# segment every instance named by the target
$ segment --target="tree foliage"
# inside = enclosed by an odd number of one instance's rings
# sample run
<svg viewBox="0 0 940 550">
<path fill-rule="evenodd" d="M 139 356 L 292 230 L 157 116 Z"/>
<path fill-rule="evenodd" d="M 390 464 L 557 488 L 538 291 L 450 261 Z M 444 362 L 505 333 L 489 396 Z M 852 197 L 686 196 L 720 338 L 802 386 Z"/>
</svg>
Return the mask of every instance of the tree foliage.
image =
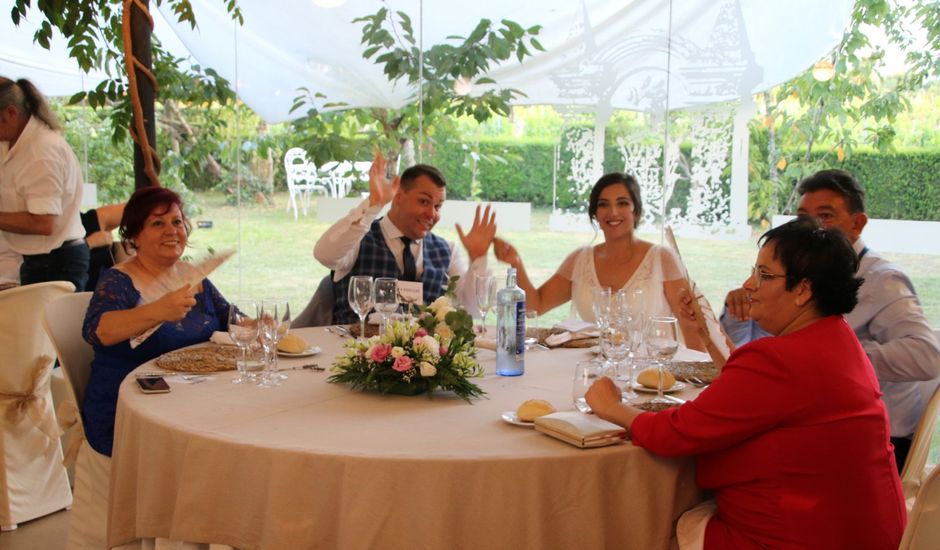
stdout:
<svg viewBox="0 0 940 550">
<path fill-rule="evenodd" d="M 10 17 L 16 25 L 34 9 L 42 18 L 34 37 L 36 43 L 48 50 L 54 31 L 60 32 L 68 41 L 69 54 L 84 71 L 100 70 L 109 76 L 88 90 L 77 93 L 70 100 L 70 104 L 86 100 L 95 110 L 107 106 L 110 112 L 113 138 L 116 144 L 124 141 L 131 118 L 130 97 L 127 90 L 127 80 L 122 29 L 123 0 L 58 0 L 54 2 L 40 0 L 33 5 L 32 0 L 14 0 Z M 153 69 L 160 87 L 159 96 L 183 102 L 201 104 L 208 101 L 229 102 L 235 98 L 228 82 L 211 69 L 194 64 L 188 66 L 183 59 L 172 56 L 154 39 L 153 46 Z M 190 0 L 155 0 L 157 6 L 166 3 L 177 16 L 180 22 L 187 22 L 194 28 L 196 23 Z M 242 23 L 242 15 L 235 0 L 221 0 L 233 18 Z"/>
<path fill-rule="evenodd" d="M 753 205 L 752 216 L 759 218 L 790 210 L 795 198 L 793 190 L 799 180 L 821 168 L 840 165 L 860 146 L 872 147 L 882 152 L 891 151 L 896 134 L 895 124 L 899 114 L 910 109 L 909 93 L 920 89 L 928 78 L 940 74 L 940 66 L 935 53 L 940 50 L 940 3 L 924 0 L 901 2 L 894 0 L 857 0 L 854 6 L 850 25 L 829 57 L 835 68 L 834 77 L 827 81 L 816 81 L 810 69 L 762 96 L 764 115 L 751 128 L 762 126 L 769 130 L 768 158 L 757 161 L 768 168 L 753 183 L 751 192 L 767 201 Z M 896 77 L 886 77 L 885 47 L 890 44 L 907 52 L 908 72 Z M 879 28 L 888 39 L 888 44 L 872 41 L 872 28 Z M 917 29 L 926 30 L 928 43 L 926 48 L 917 44 Z M 777 197 L 782 193 L 789 198 L 785 204 L 778 204 Z M 825 154 L 816 154 L 821 145 L 825 147 Z"/>
<path fill-rule="evenodd" d="M 538 25 L 526 28 L 506 19 L 497 24 L 488 19 L 481 20 L 468 36 L 449 36 L 446 43 L 434 45 L 423 52 L 419 47 L 411 19 L 404 11 L 392 12 L 384 7 L 372 15 L 356 18 L 353 22 L 362 24 L 363 57 L 381 65 L 390 83 L 395 84 L 402 82 L 410 86 L 422 85 L 422 94 L 400 109 L 379 108 L 359 109 L 342 116 L 322 112 L 313 106 L 307 112 L 307 117 L 296 125 L 309 136 L 317 136 L 318 141 L 329 135 L 336 136 L 331 144 L 305 142 L 305 147 L 322 163 L 324 149 L 330 149 L 332 153 L 361 149 L 364 139 L 379 145 L 394 164 L 402 150 L 416 137 L 423 139 L 434 136 L 435 129 L 446 117 L 468 115 L 481 122 L 495 115 L 509 116 L 512 101 L 523 95 L 519 90 L 498 87 L 496 82 L 485 75 L 493 64 L 515 58 L 521 61 L 535 50 L 545 50 L 536 38 L 540 30 Z M 303 89 L 294 106 L 294 110 L 329 99 Z M 454 89 L 458 81 L 470 82 L 480 92 L 463 94 Z M 322 108 L 336 107 L 340 105 L 325 103 Z M 339 131 L 333 134 L 324 133 L 330 130 Z M 335 155 L 331 158 L 352 158 Z"/>
</svg>

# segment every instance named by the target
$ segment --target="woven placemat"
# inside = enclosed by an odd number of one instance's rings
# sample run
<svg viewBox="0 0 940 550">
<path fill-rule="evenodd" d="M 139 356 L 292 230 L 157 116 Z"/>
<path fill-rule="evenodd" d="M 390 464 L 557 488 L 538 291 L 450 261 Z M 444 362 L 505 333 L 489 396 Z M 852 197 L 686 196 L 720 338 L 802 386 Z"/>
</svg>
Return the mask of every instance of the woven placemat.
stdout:
<svg viewBox="0 0 940 550">
<path fill-rule="evenodd" d="M 365 328 L 365 337 L 370 338 L 377 335 L 379 331 L 380 325 L 366 323 Z M 359 338 L 360 334 L 360 323 L 354 323 L 350 325 L 346 325 L 346 327 L 354 338 Z"/>
<path fill-rule="evenodd" d="M 210 345 L 202 347 L 180 349 L 165 354 L 156 359 L 156 365 L 161 368 L 174 371 L 193 372 L 215 372 L 235 369 L 235 359 L 240 353 L 239 349 L 235 346 Z"/>
<path fill-rule="evenodd" d="M 685 382 L 697 382 L 691 378 L 695 378 L 704 383 L 711 383 L 719 374 L 719 370 L 712 361 L 672 361 L 667 368 L 675 377 L 678 380 Z"/>
</svg>

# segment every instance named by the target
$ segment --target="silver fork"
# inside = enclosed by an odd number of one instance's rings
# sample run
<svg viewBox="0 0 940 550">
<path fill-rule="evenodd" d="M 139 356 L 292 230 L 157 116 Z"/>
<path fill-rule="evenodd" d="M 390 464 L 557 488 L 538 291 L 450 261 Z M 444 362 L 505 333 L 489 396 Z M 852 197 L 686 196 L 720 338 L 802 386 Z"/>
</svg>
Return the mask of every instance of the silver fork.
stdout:
<svg viewBox="0 0 940 550">
<path fill-rule="evenodd" d="M 693 376 L 689 376 L 685 379 L 695 387 L 702 388 L 707 387 L 710 383 L 705 382 L 701 379 L 697 377 Z"/>
</svg>

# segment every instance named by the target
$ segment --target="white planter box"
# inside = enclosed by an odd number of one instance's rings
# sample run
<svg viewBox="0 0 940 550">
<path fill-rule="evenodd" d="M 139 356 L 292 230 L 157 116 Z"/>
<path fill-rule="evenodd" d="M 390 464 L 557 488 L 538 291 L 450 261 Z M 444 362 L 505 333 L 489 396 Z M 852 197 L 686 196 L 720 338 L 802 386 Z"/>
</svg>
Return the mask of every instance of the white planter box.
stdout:
<svg viewBox="0 0 940 550">
<path fill-rule="evenodd" d="M 518 202 L 497 202 L 487 203 L 470 201 L 446 200 L 442 207 L 439 225 L 450 227 L 459 222 L 466 232 L 472 226 L 476 206 L 490 204 L 496 212 L 496 221 L 499 231 L 529 231 L 531 227 L 531 204 Z M 325 223 L 332 223 L 346 215 L 364 199 L 360 198 L 334 198 L 316 196 L 316 203 L 318 221 Z M 387 212 L 388 206 L 381 213 L 382 216 Z"/>
<path fill-rule="evenodd" d="M 866 245 L 876 251 L 913 254 L 940 255 L 940 222 L 934 221 L 922 221 L 869 219 L 862 233 L 862 237 Z M 794 218 L 794 216 L 779 216 L 773 216 L 772 225 L 776 227 Z"/>
</svg>

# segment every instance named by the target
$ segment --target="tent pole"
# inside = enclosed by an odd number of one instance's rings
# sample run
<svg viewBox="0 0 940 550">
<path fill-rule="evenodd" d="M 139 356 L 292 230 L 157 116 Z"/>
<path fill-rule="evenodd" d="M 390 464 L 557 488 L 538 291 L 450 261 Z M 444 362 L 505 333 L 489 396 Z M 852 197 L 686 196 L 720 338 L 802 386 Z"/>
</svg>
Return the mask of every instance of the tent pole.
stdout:
<svg viewBox="0 0 940 550">
<path fill-rule="evenodd" d="M 125 58 L 130 52 L 130 58 L 125 60 L 128 74 L 128 87 L 132 102 L 132 121 L 131 134 L 133 138 L 135 189 L 153 185 L 159 186 L 160 165 L 155 149 L 156 144 L 155 123 L 155 79 L 152 72 L 152 43 L 151 38 L 153 22 L 149 14 L 149 0 L 125 0 L 123 21 L 125 39 L 130 38 L 130 51 L 125 43 Z"/>
</svg>

